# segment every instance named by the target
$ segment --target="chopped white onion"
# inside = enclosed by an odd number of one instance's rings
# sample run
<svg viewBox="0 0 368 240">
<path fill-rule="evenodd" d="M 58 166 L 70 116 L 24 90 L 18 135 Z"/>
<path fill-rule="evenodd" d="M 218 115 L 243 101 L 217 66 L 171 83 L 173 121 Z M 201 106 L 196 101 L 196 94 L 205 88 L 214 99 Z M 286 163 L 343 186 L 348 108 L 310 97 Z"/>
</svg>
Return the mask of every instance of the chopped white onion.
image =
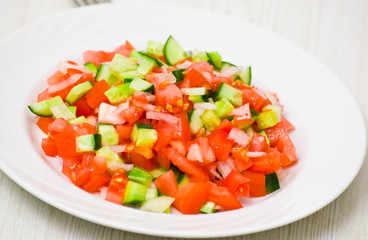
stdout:
<svg viewBox="0 0 368 240">
<path fill-rule="evenodd" d="M 260 157 L 266 154 L 265 152 L 247 152 L 246 155 L 248 157 Z"/>
<path fill-rule="evenodd" d="M 101 187 L 100 190 L 100 198 L 104 200 L 105 200 L 107 195 L 108 187 Z"/>
<path fill-rule="evenodd" d="M 173 84 L 177 81 L 176 80 L 175 76 L 171 73 L 167 74 L 168 73 L 158 73 L 156 74 L 155 74 L 157 81 L 155 84 L 166 83 L 171 83 Z"/>
<path fill-rule="evenodd" d="M 234 66 L 230 66 L 232 67 L 227 68 L 224 70 L 220 72 L 218 72 L 214 73 L 218 76 L 227 77 L 227 78 L 231 77 L 235 75 L 238 75 L 241 71 L 240 69 Z"/>
<path fill-rule="evenodd" d="M 189 66 L 193 64 L 193 62 L 187 60 L 183 62 L 184 63 L 178 64 L 176 66 L 176 68 L 179 69 L 185 69 L 189 67 Z"/>
<path fill-rule="evenodd" d="M 129 171 L 135 166 L 132 164 L 126 164 L 119 162 L 113 161 L 109 163 L 108 164 L 108 168 L 112 170 L 113 171 L 117 170 L 118 169 L 124 169 L 125 171 Z"/>
<path fill-rule="evenodd" d="M 213 176 L 220 180 L 224 179 L 223 178 L 216 170 L 216 165 L 214 164 L 212 165 L 210 165 L 209 168 L 209 172 L 213 174 Z"/>
<path fill-rule="evenodd" d="M 139 101 L 133 100 L 133 104 L 137 107 L 144 109 L 142 110 L 150 111 L 154 111 L 156 107 L 156 106 L 151 104 L 145 103 L 143 103 Z"/>
<path fill-rule="evenodd" d="M 201 117 L 206 109 L 205 109 L 201 107 L 197 107 L 193 113 L 194 114 L 195 114 L 199 117 Z"/>
<path fill-rule="evenodd" d="M 67 69 L 75 69 L 86 73 L 90 73 L 94 76 L 96 74 L 88 70 L 83 66 L 72 64 L 71 64 L 67 62 L 61 61 L 63 62 L 59 62 L 57 65 L 58 70 L 64 74 L 68 73 L 67 72 Z"/>
<path fill-rule="evenodd" d="M 176 83 L 176 77 L 171 73 L 168 74 L 169 80 L 169 82 L 173 84 Z"/>
<path fill-rule="evenodd" d="M 272 105 L 275 105 L 280 106 L 280 104 L 277 99 L 274 93 L 269 92 L 265 91 L 264 92 L 264 93 L 269 100 L 271 101 Z"/>
<path fill-rule="evenodd" d="M 237 115 L 244 116 L 244 114 L 246 118 L 250 117 L 251 116 L 246 116 L 246 114 L 250 114 L 250 112 L 249 103 L 247 103 L 239 107 L 232 110 L 229 114 L 232 115 Z"/>
<path fill-rule="evenodd" d="M 115 124 L 122 124 L 126 122 L 126 121 L 123 117 L 118 114 L 114 114 L 117 108 L 116 106 L 110 105 L 105 103 L 101 103 L 99 107 L 98 120 L 100 123 Z"/>
<path fill-rule="evenodd" d="M 199 145 L 196 143 L 195 143 L 191 145 L 188 150 L 187 159 L 191 161 L 196 161 L 203 162 L 203 160 L 200 150 Z"/>
<path fill-rule="evenodd" d="M 276 171 L 276 173 L 280 182 L 281 181 L 284 179 L 288 176 L 288 171 L 285 169 L 281 167 L 280 169 Z"/>
<path fill-rule="evenodd" d="M 220 161 L 216 164 L 218 164 L 217 167 L 217 168 L 220 172 L 223 177 L 224 178 L 228 177 L 227 176 L 235 167 L 230 166 L 227 161 Z"/>
<path fill-rule="evenodd" d="M 175 124 L 177 123 L 179 119 L 178 118 L 167 113 L 158 112 L 154 111 L 147 111 L 146 114 L 146 118 L 148 119 L 152 119 L 161 120 L 165 121 L 169 123 Z"/>
<path fill-rule="evenodd" d="M 206 88 L 204 87 L 197 87 L 195 88 L 182 88 L 181 90 L 183 94 L 188 95 L 204 95 L 206 91 Z"/>
<path fill-rule="evenodd" d="M 129 107 L 129 100 L 126 100 L 128 101 L 122 103 L 117 106 L 116 105 L 116 109 L 112 112 L 114 113 L 111 113 L 115 115 L 120 113 L 124 110 L 128 109 Z"/>
<path fill-rule="evenodd" d="M 240 146 L 245 147 L 247 146 L 250 138 L 249 137 L 245 132 L 240 129 L 236 127 L 235 127 L 233 128 L 232 128 L 228 136 L 228 139 L 230 139 L 234 141 L 240 145 Z"/>
<path fill-rule="evenodd" d="M 117 153 L 121 153 L 124 152 L 127 146 L 127 144 L 122 144 L 120 145 L 109 145 L 109 146 L 113 151 Z"/>
<path fill-rule="evenodd" d="M 91 115 L 87 117 L 86 118 L 87 123 L 89 123 L 91 125 L 96 127 L 97 125 L 97 117 L 92 115 Z"/>
<path fill-rule="evenodd" d="M 214 103 L 204 102 L 200 102 L 198 103 L 194 103 L 194 109 L 201 108 L 209 110 L 216 110 L 217 108 L 217 107 Z"/>
<path fill-rule="evenodd" d="M 61 90 L 73 84 L 79 80 L 82 76 L 82 74 L 74 74 L 67 79 L 63 81 L 56 84 L 52 85 L 48 88 L 48 92 L 51 93 L 53 93 Z"/>
</svg>

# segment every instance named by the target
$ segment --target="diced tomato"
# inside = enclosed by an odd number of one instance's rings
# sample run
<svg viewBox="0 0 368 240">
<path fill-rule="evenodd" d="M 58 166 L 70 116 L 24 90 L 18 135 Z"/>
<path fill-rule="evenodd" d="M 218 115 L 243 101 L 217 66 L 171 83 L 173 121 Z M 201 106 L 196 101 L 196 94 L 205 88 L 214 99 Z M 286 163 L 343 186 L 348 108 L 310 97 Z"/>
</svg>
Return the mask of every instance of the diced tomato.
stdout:
<svg viewBox="0 0 368 240">
<path fill-rule="evenodd" d="M 107 161 L 105 157 L 99 156 L 94 156 L 92 161 L 91 162 L 91 167 L 95 173 L 105 173 L 107 168 Z"/>
<path fill-rule="evenodd" d="M 293 162 L 297 160 L 296 149 L 294 145 L 286 131 L 283 132 L 278 134 L 278 137 L 275 143 L 274 144 L 275 148 L 277 149 L 287 157 L 289 158 L 291 162 Z"/>
<path fill-rule="evenodd" d="M 135 106 L 130 106 L 130 107 L 122 111 L 120 114 L 128 123 L 132 125 L 133 124 L 138 121 L 141 117 L 143 113 L 144 112 Z"/>
<path fill-rule="evenodd" d="M 54 122 L 54 119 L 51 117 L 40 117 L 36 123 L 39 128 L 47 135 L 48 135 L 49 131 L 49 125 Z"/>
<path fill-rule="evenodd" d="M 43 138 L 42 141 L 41 146 L 44 152 L 47 156 L 54 157 L 57 155 L 57 148 L 54 140 L 50 138 Z"/>
<path fill-rule="evenodd" d="M 169 144 L 172 148 L 173 148 L 179 153 L 183 155 L 186 155 L 187 151 L 186 145 L 184 141 L 182 140 L 171 140 Z"/>
<path fill-rule="evenodd" d="M 153 158 L 149 159 L 148 159 L 142 155 L 138 153 L 133 150 L 130 155 L 132 162 L 134 165 L 142 168 L 148 171 L 151 171 L 157 168 L 157 164 L 154 160 Z"/>
<path fill-rule="evenodd" d="M 94 64 L 98 67 L 99 67 L 101 63 L 106 62 L 110 62 L 113 58 L 115 54 L 114 52 L 96 51 L 89 50 L 85 52 L 84 51 L 83 56 L 84 62 L 86 63 L 90 62 Z"/>
<path fill-rule="evenodd" d="M 253 165 L 248 169 L 252 171 L 261 172 L 267 174 L 277 171 L 281 166 L 280 160 L 280 156 L 281 154 L 276 150 L 272 148 L 269 148 L 267 154 L 264 155 L 259 157 L 255 157 L 251 158 Z"/>
<path fill-rule="evenodd" d="M 261 94 L 260 90 L 253 88 L 248 88 L 242 89 L 243 95 L 243 103 L 249 103 L 252 108 L 257 111 L 260 112 L 264 106 L 271 104 L 270 100 L 262 93 Z"/>
<path fill-rule="evenodd" d="M 177 116 L 179 120 L 176 125 L 175 131 L 173 133 L 173 138 L 176 139 L 180 139 L 189 141 L 191 136 L 189 122 L 186 112 L 180 112 L 182 113 L 178 113 Z"/>
<path fill-rule="evenodd" d="M 197 182 L 201 182 L 208 181 L 209 179 L 208 174 L 205 170 L 204 168 L 198 166 L 190 161 L 185 157 L 177 152 L 175 149 L 171 148 L 170 147 L 167 151 L 168 157 L 174 165 L 178 167 L 181 171 L 187 174 L 190 180 L 190 181 Z"/>
<path fill-rule="evenodd" d="M 157 104 L 163 107 L 169 111 L 172 112 L 178 112 L 181 108 L 183 104 L 183 95 L 180 89 L 174 84 L 170 84 L 166 85 L 161 85 L 158 87 L 155 86 L 155 92 L 156 100 Z"/>
<path fill-rule="evenodd" d="M 195 183 L 186 183 L 184 184 L 178 189 L 174 203 L 174 205 L 181 213 L 186 214 L 197 214 L 202 206 L 206 201 L 208 197 L 210 189 L 210 184 L 207 182 L 197 182 Z"/>
<path fill-rule="evenodd" d="M 200 137 L 188 143 L 188 150 L 192 144 L 198 144 L 199 148 L 200 154 L 202 157 L 203 163 L 200 165 L 206 165 L 211 163 L 215 161 L 216 159 L 214 152 L 212 149 L 212 147 L 210 145 L 207 137 Z"/>
<path fill-rule="evenodd" d="M 72 130 L 69 123 L 65 120 L 61 118 L 58 118 L 48 125 L 48 131 L 52 137 L 53 136 L 55 135 L 55 134 L 70 130 Z"/>
<path fill-rule="evenodd" d="M 90 108 L 98 108 L 102 102 L 108 103 L 108 100 L 105 94 L 104 93 L 110 88 L 104 79 L 100 81 L 98 81 L 91 90 L 87 93 L 86 98 L 87 103 Z"/>
<path fill-rule="evenodd" d="M 118 134 L 120 139 L 125 140 L 123 141 L 129 140 L 131 139 L 131 135 L 134 125 L 122 124 L 118 125 L 116 125 L 116 130 Z"/>
<path fill-rule="evenodd" d="M 249 191 L 250 197 L 261 197 L 266 195 L 265 178 L 265 174 L 251 171 L 246 171 L 242 174 L 249 179 L 249 183 L 250 189 Z"/>
<path fill-rule="evenodd" d="M 211 146 L 218 161 L 223 161 L 227 159 L 230 153 L 234 141 L 229 139 L 228 138 L 229 133 L 227 131 L 227 127 L 223 128 L 219 127 L 209 135 L 207 136 L 208 138 L 209 143 Z"/>
<path fill-rule="evenodd" d="M 178 184 L 175 176 L 172 170 L 169 170 L 169 171 L 155 179 L 154 183 L 159 190 L 160 193 L 171 197 L 175 197 L 178 189 Z"/>
<path fill-rule="evenodd" d="M 84 96 L 84 97 L 80 99 L 73 104 L 73 106 L 76 106 L 77 108 L 76 116 L 78 117 L 81 116 L 87 116 L 94 115 L 94 111 L 88 104 L 86 98 L 86 96 Z"/>
<path fill-rule="evenodd" d="M 206 72 L 209 73 L 212 77 L 213 73 L 213 66 L 208 63 L 209 62 L 204 61 L 200 61 L 192 64 L 186 69 L 188 72 L 194 69 L 198 71 L 204 73 L 202 72 Z"/>
<path fill-rule="evenodd" d="M 171 160 L 168 157 L 168 147 L 163 147 L 165 148 L 161 148 L 158 152 L 157 150 L 157 161 L 159 165 L 167 170 L 169 170 L 171 164 Z"/>
<path fill-rule="evenodd" d="M 125 45 L 122 45 L 117 48 L 116 48 L 114 52 L 117 53 L 118 53 L 127 57 L 129 57 L 131 52 L 134 48 L 132 44 L 128 41 L 127 42 L 126 40 Z"/>
<path fill-rule="evenodd" d="M 64 75 L 66 74 L 61 73 L 63 72 L 57 71 L 47 79 L 47 83 L 50 85 L 52 85 L 60 82 L 64 80 Z"/>
<path fill-rule="evenodd" d="M 232 110 L 238 114 L 234 114 L 234 123 L 237 127 L 241 128 L 253 122 L 251 113 L 249 105 L 249 103 L 247 103 L 239 107 L 234 110 Z"/>
<path fill-rule="evenodd" d="M 235 147 L 237 148 L 232 148 L 231 152 L 233 157 L 235 166 L 238 171 L 241 172 L 249 168 L 253 165 L 252 161 L 247 156 L 247 149 L 246 149 L 242 147 Z"/>
<path fill-rule="evenodd" d="M 54 137 L 57 149 L 58 156 L 61 157 L 72 157 L 77 156 L 76 149 L 76 137 L 74 131 L 69 131 L 64 131 L 60 133 L 55 134 Z"/>
<path fill-rule="evenodd" d="M 51 97 L 48 91 L 48 88 L 47 88 L 38 95 L 37 102 L 40 102 L 51 98 Z"/>
<path fill-rule="evenodd" d="M 116 170 L 115 170 L 111 178 L 111 180 L 107 191 L 106 200 L 118 204 L 122 204 L 124 199 L 126 185 L 128 181 L 127 175 L 123 169 L 118 169 Z"/>
<path fill-rule="evenodd" d="M 266 137 L 258 133 L 255 133 L 254 131 L 250 144 L 250 151 L 253 152 L 264 152 L 266 151 L 268 147 Z"/>
<path fill-rule="evenodd" d="M 226 177 L 223 182 L 221 186 L 225 187 L 231 192 L 239 196 L 249 197 L 249 179 L 240 173 L 234 170 L 232 170 Z"/>
<path fill-rule="evenodd" d="M 51 97 L 59 96 L 63 99 L 65 99 L 68 94 L 73 87 L 79 84 L 90 80 L 94 81 L 94 79 L 90 73 L 82 73 L 82 74 L 82 76 L 74 83 L 58 91 L 50 93 L 49 91 L 50 98 Z M 74 74 L 69 74 L 69 71 L 72 69 L 68 69 L 68 75 L 67 73 L 64 77 L 64 81 L 65 80 L 72 76 Z M 79 70 L 74 70 L 73 68 L 74 71 L 78 71 L 78 75 L 79 74 L 81 73 Z"/>
<path fill-rule="evenodd" d="M 232 77 L 215 76 L 214 76 L 213 77 L 212 84 L 214 89 L 215 88 L 223 82 L 230 85 L 232 84 Z"/>
<path fill-rule="evenodd" d="M 100 188 L 105 186 L 110 182 L 111 176 L 107 173 L 97 173 L 93 174 L 89 174 L 91 175 L 89 177 L 83 185 L 83 189 L 87 191 L 88 192 L 97 192 Z"/>
<path fill-rule="evenodd" d="M 210 84 L 202 73 L 194 68 L 190 69 L 192 70 L 188 70 L 187 69 L 188 73 L 185 77 L 182 84 L 181 83 L 181 87 L 204 87 L 211 88 L 211 84 Z"/>
<path fill-rule="evenodd" d="M 211 186 L 209 194 L 208 199 L 209 200 L 222 207 L 227 210 L 237 209 L 242 208 L 242 206 L 234 194 L 229 191 L 226 187 L 217 186 L 216 184 L 212 183 L 211 182 Z"/>
<path fill-rule="evenodd" d="M 176 126 L 165 121 L 161 120 L 159 120 L 156 125 L 155 128 L 155 129 L 157 132 L 158 138 L 154 146 L 155 151 L 159 151 L 163 148 L 167 146 L 173 137 L 173 136 Z"/>
<path fill-rule="evenodd" d="M 97 134 L 97 130 L 96 127 L 88 123 L 83 123 L 83 122 L 81 123 L 76 123 L 70 124 L 70 126 L 74 131 L 76 135 L 77 136 L 93 134 Z"/>
</svg>

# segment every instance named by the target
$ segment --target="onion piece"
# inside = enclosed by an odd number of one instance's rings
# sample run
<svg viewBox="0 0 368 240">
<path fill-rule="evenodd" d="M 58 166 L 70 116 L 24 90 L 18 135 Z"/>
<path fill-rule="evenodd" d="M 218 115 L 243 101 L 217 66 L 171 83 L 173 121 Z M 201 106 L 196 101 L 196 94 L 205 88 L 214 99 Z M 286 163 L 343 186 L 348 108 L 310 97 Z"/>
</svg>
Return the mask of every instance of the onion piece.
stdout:
<svg viewBox="0 0 368 240">
<path fill-rule="evenodd" d="M 116 106 L 110 105 L 105 103 L 101 103 L 99 107 L 98 120 L 100 123 L 115 124 L 122 124 L 126 122 L 126 121 L 123 117 L 118 114 L 114 114 L 117 108 Z"/>
<path fill-rule="evenodd" d="M 101 187 L 100 190 L 100 198 L 104 200 L 105 200 L 107 195 L 108 187 Z"/>
<path fill-rule="evenodd" d="M 67 62 L 62 61 L 57 64 L 57 66 L 58 70 L 64 74 L 68 73 L 67 72 L 67 69 L 75 69 L 80 71 L 83 72 L 93 74 L 91 75 L 95 76 L 95 72 L 94 74 L 93 72 L 88 70 L 83 66 L 72 64 L 71 64 Z"/>
<path fill-rule="evenodd" d="M 194 114 L 195 114 L 199 117 L 201 117 L 206 109 L 199 107 L 198 108 L 197 107 L 193 113 Z"/>
<path fill-rule="evenodd" d="M 196 143 L 192 144 L 191 144 L 188 150 L 187 159 L 191 161 L 196 161 L 203 162 L 203 159 L 201 154 L 199 145 Z"/>
<path fill-rule="evenodd" d="M 96 127 L 97 125 L 97 117 L 93 115 L 91 115 L 87 117 L 86 118 L 87 123 L 89 123 L 91 125 Z"/>
<path fill-rule="evenodd" d="M 121 153 L 124 152 L 127 147 L 127 144 L 122 144 L 120 145 L 109 145 L 109 146 L 113 151 L 117 153 Z"/>
<path fill-rule="evenodd" d="M 111 113 L 115 115 L 120 113 L 124 110 L 128 109 L 129 107 L 129 100 L 125 101 L 127 102 L 122 103 L 115 107 L 117 108 Z"/>
<path fill-rule="evenodd" d="M 48 88 L 48 92 L 51 93 L 53 93 L 62 90 L 78 81 L 82 76 L 82 74 L 74 74 L 67 79 L 59 83 L 52 85 Z"/>
<path fill-rule="evenodd" d="M 246 118 L 248 118 L 247 114 L 251 113 L 250 112 L 250 110 L 249 103 L 247 103 L 239 107 L 232 110 L 229 114 L 230 115 L 235 115 L 244 116 L 244 114 Z"/>
<path fill-rule="evenodd" d="M 276 173 L 280 182 L 281 181 L 284 179 L 288 176 L 288 171 L 285 169 L 281 167 L 280 169 L 276 171 Z"/>
<path fill-rule="evenodd" d="M 247 146 L 250 138 L 245 132 L 236 127 L 235 127 L 233 128 L 232 128 L 228 136 L 228 139 L 230 139 L 234 141 L 240 145 L 240 146 L 245 147 Z"/>
<path fill-rule="evenodd" d="M 185 69 L 189 67 L 189 66 L 193 64 L 193 62 L 187 60 L 182 63 L 176 65 L 176 68 L 179 69 Z"/>
<path fill-rule="evenodd" d="M 265 152 L 247 152 L 246 155 L 248 157 L 260 157 L 266 154 Z"/>
<path fill-rule="evenodd" d="M 154 111 L 156 107 L 156 106 L 151 104 L 145 103 L 143 103 L 139 101 L 133 100 L 133 104 L 137 107 L 144 109 L 142 110 L 150 111 Z"/>
<path fill-rule="evenodd" d="M 108 168 L 112 170 L 113 171 L 117 170 L 118 169 L 122 169 L 126 171 L 130 171 L 134 166 L 133 164 L 126 164 L 119 162 L 113 161 L 109 163 L 108 164 Z"/>
<path fill-rule="evenodd" d="M 165 121 L 169 123 L 175 124 L 177 123 L 179 119 L 178 118 L 167 113 L 158 112 L 154 111 L 147 111 L 146 114 L 146 118 L 148 119 L 152 119 L 161 120 Z"/>
<path fill-rule="evenodd" d="M 217 108 L 217 107 L 214 103 L 204 102 L 200 102 L 198 103 L 194 103 L 194 109 L 201 108 L 209 110 L 216 110 Z"/>
<path fill-rule="evenodd" d="M 220 180 L 223 180 L 223 178 L 216 170 L 216 164 L 212 164 L 208 166 L 209 172 L 215 177 Z"/>
<path fill-rule="evenodd" d="M 206 88 L 204 87 L 196 87 L 194 88 L 182 88 L 181 90 L 183 94 L 188 95 L 204 95 L 206 91 Z"/>
<path fill-rule="evenodd" d="M 229 173 L 234 169 L 235 169 L 235 166 L 230 165 L 228 161 L 227 160 L 225 161 L 219 161 L 217 164 L 217 169 L 222 173 L 220 174 L 224 177 L 222 178 L 226 178 Z"/>
<path fill-rule="evenodd" d="M 228 77 L 226 78 L 233 77 L 234 75 L 238 75 L 241 71 L 240 69 L 234 66 L 230 66 L 232 67 L 227 68 L 224 70 L 220 72 L 215 72 L 215 75 L 217 76 Z"/>
</svg>

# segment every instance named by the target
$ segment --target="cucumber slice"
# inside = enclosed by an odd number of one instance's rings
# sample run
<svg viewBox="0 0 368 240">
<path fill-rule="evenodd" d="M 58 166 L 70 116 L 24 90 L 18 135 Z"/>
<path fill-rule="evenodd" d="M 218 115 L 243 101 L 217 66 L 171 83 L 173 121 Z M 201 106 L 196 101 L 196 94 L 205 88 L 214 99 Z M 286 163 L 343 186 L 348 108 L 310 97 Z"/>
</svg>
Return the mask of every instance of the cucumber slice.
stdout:
<svg viewBox="0 0 368 240">
<path fill-rule="evenodd" d="M 85 117 L 84 116 L 80 116 L 80 117 L 74 119 L 68 120 L 69 125 L 70 124 L 77 123 L 87 123 L 87 121 Z"/>
<path fill-rule="evenodd" d="M 266 130 L 263 130 L 259 132 L 259 134 L 265 136 L 266 140 L 268 146 L 270 146 L 270 142 L 268 137 L 265 131 Z"/>
<path fill-rule="evenodd" d="M 155 59 L 148 56 L 149 55 L 144 55 L 144 56 L 141 63 L 140 63 L 138 68 L 137 70 L 143 75 L 145 75 L 149 73 L 153 70 L 154 67 L 158 67 L 158 65 Z"/>
<path fill-rule="evenodd" d="M 152 170 L 150 173 L 151 173 L 154 179 L 155 179 L 160 176 L 166 173 L 167 171 L 165 168 L 161 167 L 160 168 Z"/>
<path fill-rule="evenodd" d="M 189 178 L 187 174 L 182 174 L 178 179 L 178 188 L 179 188 L 184 184 L 188 182 L 189 182 Z"/>
<path fill-rule="evenodd" d="M 162 57 L 163 55 L 164 44 L 160 43 L 161 42 L 152 41 L 148 41 L 147 48 L 146 47 L 146 52 L 149 56 L 156 57 Z"/>
<path fill-rule="evenodd" d="M 223 61 L 222 64 L 222 66 L 221 71 L 222 71 L 231 67 L 235 67 L 237 66 L 233 64 L 228 62 Z"/>
<path fill-rule="evenodd" d="M 93 152 L 101 148 L 101 135 L 99 134 L 88 134 L 90 135 L 86 135 L 78 136 L 76 139 L 76 151 L 80 153 L 83 152 Z"/>
<path fill-rule="evenodd" d="M 209 59 L 208 62 L 212 65 L 213 65 L 216 70 L 221 70 L 222 66 L 222 58 L 220 54 L 216 51 L 212 52 L 207 52 L 207 55 Z"/>
<path fill-rule="evenodd" d="M 173 66 L 187 58 L 187 54 L 184 50 L 175 39 L 171 36 L 169 36 L 164 46 L 164 54 L 166 61 L 168 64 Z"/>
<path fill-rule="evenodd" d="M 164 213 L 171 206 L 175 199 L 175 198 L 164 196 L 159 196 L 161 197 L 157 197 L 144 202 L 140 208 L 141 210 L 155 212 L 160 213 Z"/>
<path fill-rule="evenodd" d="M 56 105 L 50 107 L 50 109 L 55 118 L 62 118 L 66 120 L 70 120 L 76 118 L 76 117 L 75 113 L 71 112 L 68 108 L 64 103 Z"/>
<path fill-rule="evenodd" d="M 183 73 L 184 71 L 185 73 L 186 69 L 178 69 L 176 70 L 175 70 L 171 72 L 175 77 L 176 78 L 176 82 L 181 82 L 183 81 L 185 77 Z"/>
<path fill-rule="evenodd" d="M 220 99 L 221 100 L 215 102 L 216 107 L 217 106 L 216 110 L 214 110 L 217 116 L 221 119 L 225 119 L 225 118 L 229 119 L 233 116 L 231 116 L 227 113 L 229 113 L 234 109 L 235 109 L 233 105 L 231 103 L 227 98 L 224 97 Z"/>
<path fill-rule="evenodd" d="M 98 67 L 94 64 L 90 62 L 86 63 L 84 65 L 87 70 L 92 72 L 96 74 L 98 70 Z"/>
<path fill-rule="evenodd" d="M 79 84 L 73 87 L 65 99 L 65 101 L 71 105 L 80 99 L 87 94 L 87 92 L 91 90 L 93 87 L 94 86 L 91 81 L 86 81 L 86 82 Z"/>
<path fill-rule="evenodd" d="M 131 52 L 129 57 L 132 58 L 143 60 L 144 54 L 143 54 L 140 52 L 134 49 L 131 51 Z"/>
<path fill-rule="evenodd" d="M 28 106 L 28 107 L 30 110 L 31 111 L 38 116 L 45 117 L 52 117 L 53 115 L 50 109 L 50 107 L 64 103 L 61 97 L 60 96 L 56 96 L 56 97 L 39 102 Z"/>
<path fill-rule="evenodd" d="M 119 142 L 119 136 L 113 124 L 98 124 L 98 134 L 102 135 L 101 136 L 102 142 L 102 146 L 111 145 L 117 145 Z"/>
<path fill-rule="evenodd" d="M 246 84 L 250 86 L 251 84 L 252 75 L 251 70 L 251 66 L 245 68 L 244 69 L 239 75 L 239 80 Z"/>
<path fill-rule="evenodd" d="M 206 52 L 204 51 L 200 51 L 202 52 L 199 52 L 193 55 L 192 58 L 193 62 L 206 61 L 206 62 L 210 60 L 209 59 Z"/>
<path fill-rule="evenodd" d="M 145 201 L 145 196 L 147 191 L 147 187 L 143 185 L 132 181 L 128 181 L 125 191 L 125 195 L 124 199 L 123 204 L 139 204 Z"/>
<path fill-rule="evenodd" d="M 127 100 L 131 95 L 130 83 L 125 83 L 120 85 L 111 87 L 111 88 L 104 93 L 105 95 L 112 104 L 118 104 Z"/>
<path fill-rule="evenodd" d="M 131 137 L 132 141 L 139 147 L 147 147 L 152 148 L 155 143 L 157 140 L 157 132 L 153 127 L 152 125 L 139 123 L 135 123 L 133 129 Z"/>
<path fill-rule="evenodd" d="M 216 204 L 214 202 L 208 201 L 210 202 L 207 202 L 201 207 L 200 212 L 209 214 L 212 213 L 216 212 L 216 207 L 215 209 Z"/>
<path fill-rule="evenodd" d="M 265 106 L 262 110 L 263 111 L 268 110 L 272 110 L 276 113 L 277 121 L 279 122 L 281 121 L 281 117 L 282 109 L 280 106 L 276 105 L 269 105 Z"/>
<path fill-rule="evenodd" d="M 130 172 L 129 170 L 128 179 L 131 181 L 133 181 L 148 187 L 150 187 L 153 180 L 153 177 L 151 173 L 139 167 L 134 167 Z"/>
<path fill-rule="evenodd" d="M 108 146 L 103 146 L 103 147 L 97 150 L 96 155 L 99 156 L 106 158 L 107 164 L 107 170 L 112 176 L 113 171 L 116 170 L 114 165 L 124 164 L 124 163 L 123 159 Z"/>
<path fill-rule="evenodd" d="M 216 88 L 216 90 L 214 94 L 214 100 L 219 100 L 224 97 L 225 97 L 236 107 L 237 107 L 241 106 L 243 102 L 242 97 L 242 91 L 235 88 L 223 82 Z"/>
<path fill-rule="evenodd" d="M 207 130 L 212 131 L 216 129 L 220 124 L 221 123 L 221 119 L 217 116 L 213 110 L 206 110 L 202 115 L 201 117 L 200 117 L 202 121 L 204 126 Z"/>
<path fill-rule="evenodd" d="M 190 128 L 191 134 L 195 134 L 203 127 L 203 123 L 201 117 L 197 114 L 195 109 L 192 109 L 192 110 L 188 112 L 188 116 Z"/>
<path fill-rule="evenodd" d="M 135 92 L 151 92 L 151 94 L 154 90 L 154 85 L 138 77 L 135 77 L 132 82 L 131 81 L 130 88 Z"/>
<path fill-rule="evenodd" d="M 110 62 L 109 67 L 110 72 L 116 76 L 118 76 L 122 73 L 131 70 L 135 70 L 138 68 L 138 64 L 132 61 L 131 59 L 120 54 L 115 54 L 115 55 L 112 61 Z"/>
<path fill-rule="evenodd" d="M 145 197 L 145 201 L 147 201 L 154 198 L 158 197 L 158 193 L 159 193 L 157 188 L 151 188 L 147 189 Z"/>
<path fill-rule="evenodd" d="M 277 114 L 274 110 L 270 109 L 268 109 L 263 111 L 262 111 L 256 120 L 258 128 L 261 130 L 267 128 L 274 126 L 278 123 Z"/>
<path fill-rule="evenodd" d="M 279 181 L 276 172 L 272 172 L 274 173 L 266 174 L 266 193 L 271 193 L 279 189 L 280 189 Z"/>
<path fill-rule="evenodd" d="M 72 114 L 76 115 L 77 109 L 77 107 L 75 106 L 67 106 L 67 108 Z"/>
<path fill-rule="evenodd" d="M 102 63 L 98 69 L 97 74 L 96 72 L 95 80 L 98 81 L 105 80 L 107 84 L 111 87 L 112 85 L 118 81 L 118 78 L 116 77 L 110 72 L 109 67 L 109 63 Z"/>
</svg>

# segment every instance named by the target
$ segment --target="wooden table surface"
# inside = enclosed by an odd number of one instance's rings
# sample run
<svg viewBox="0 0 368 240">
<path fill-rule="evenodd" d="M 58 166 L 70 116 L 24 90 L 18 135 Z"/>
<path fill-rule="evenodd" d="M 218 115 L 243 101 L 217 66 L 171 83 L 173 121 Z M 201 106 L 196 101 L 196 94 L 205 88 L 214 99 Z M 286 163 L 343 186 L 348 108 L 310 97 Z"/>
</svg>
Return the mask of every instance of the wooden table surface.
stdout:
<svg viewBox="0 0 368 240">
<path fill-rule="evenodd" d="M 358 102 L 367 123 L 368 114 L 368 1 L 360 0 L 236 0 L 182 0 L 178 1 L 158 0 L 156 2 L 175 4 L 208 10 L 250 22 L 281 35 L 312 54 L 336 73 Z M 141 235 L 100 226 L 75 217 L 61 211 L 41 201 L 24 190 L 0 171 L 0 239 L 150 239 L 164 239 L 164 238 Z M 294 223 L 268 231 L 254 234 L 235 237 L 230 239 L 368 239 L 368 162 L 366 160 L 359 174 L 347 190 L 334 201 L 324 208 L 312 215 Z M 45 16 L 75 7 L 69 0 L 0 0 L 0 41 L 4 38 L 27 23 Z M 348 129 L 348 126 L 342 126 L 341 131 Z"/>
</svg>

